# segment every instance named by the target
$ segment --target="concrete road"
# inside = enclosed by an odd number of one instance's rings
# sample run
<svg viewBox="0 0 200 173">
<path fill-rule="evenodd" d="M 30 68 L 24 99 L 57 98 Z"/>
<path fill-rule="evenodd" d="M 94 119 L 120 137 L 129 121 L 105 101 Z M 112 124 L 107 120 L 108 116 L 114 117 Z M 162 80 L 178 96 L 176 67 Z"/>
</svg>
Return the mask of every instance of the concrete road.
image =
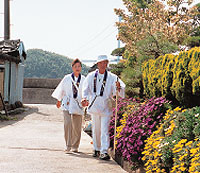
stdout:
<svg viewBox="0 0 200 173">
<path fill-rule="evenodd" d="M 82 131 L 82 136 L 79 153 L 72 153 L 66 154 L 64 151 L 65 144 L 64 139 L 63 124 L 63 120 L 62 111 L 56 108 L 55 105 L 25 105 L 29 108 L 23 113 L 16 115 L 18 119 L 15 121 L 8 121 L 0 122 L 0 173 L 122 173 L 126 172 L 118 165 L 113 160 L 107 161 L 103 161 L 96 159 L 92 157 L 92 149 L 91 138 L 86 134 Z"/>
</svg>

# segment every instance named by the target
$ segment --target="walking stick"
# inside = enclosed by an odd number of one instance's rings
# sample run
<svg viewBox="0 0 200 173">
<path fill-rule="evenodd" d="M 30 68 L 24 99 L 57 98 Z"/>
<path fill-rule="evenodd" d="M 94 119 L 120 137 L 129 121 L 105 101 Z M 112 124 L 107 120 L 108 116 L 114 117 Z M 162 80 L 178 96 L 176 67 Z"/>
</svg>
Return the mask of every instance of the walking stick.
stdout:
<svg viewBox="0 0 200 173">
<path fill-rule="evenodd" d="M 116 133 L 117 119 L 117 111 L 118 97 L 118 90 L 116 86 L 116 101 L 115 114 L 115 120 L 114 133 L 114 152 L 113 153 L 115 157 L 116 143 L 115 145 L 116 141 Z M 118 76 L 117 78 L 117 83 L 118 81 Z"/>
<path fill-rule="evenodd" d="M 7 109 L 2 96 L 0 91 L 0 98 L 3 105 L 3 108 L 5 111 L 6 116 L 8 116 Z"/>
</svg>

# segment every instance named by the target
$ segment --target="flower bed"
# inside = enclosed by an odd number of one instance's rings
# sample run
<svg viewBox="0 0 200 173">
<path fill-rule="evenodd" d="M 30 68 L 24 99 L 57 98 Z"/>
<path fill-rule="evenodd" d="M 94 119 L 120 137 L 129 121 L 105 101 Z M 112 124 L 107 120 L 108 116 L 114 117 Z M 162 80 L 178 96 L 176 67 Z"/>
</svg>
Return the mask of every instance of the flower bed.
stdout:
<svg viewBox="0 0 200 173">
<path fill-rule="evenodd" d="M 152 135 L 147 139 L 144 152 L 143 151 L 144 156 L 142 159 L 145 163 L 145 168 L 147 172 L 161 172 L 165 173 L 172 172 L 189 172 L 191 173 L 196 172 L 200 172 L 200 152 L 199 154 L 200 148 L 200 107 L 194 107 L 194 108 L 186 110 L 181 111 L 181 109 L 177 108 L 173 110 L 168 110 L 164 118 L 164 123 L 159 125 L 156 131 L 154 131 Z"/>
<path fill-rule="evenodd" d="M 118 104 L 117 128 L 116 143 L 116 153 L 121 154 L 121 156 L 132 164 L 134 169 L 141 166 L 143 162 L 141 159 L 144 148 L 144 141 L 152 134 L 156 127 L 161 121 L 164 114 L 167 108 L 166 106 L 169 105 L 167 100 L 161 97 L 159 98 L 152 98 L 142 103 L 134 99 L 121 99 Z M 110 132 L 111 144 L 113 144 L 114 125 L 114 121 L 115 109 L 110 124 Z"/>
</svg>

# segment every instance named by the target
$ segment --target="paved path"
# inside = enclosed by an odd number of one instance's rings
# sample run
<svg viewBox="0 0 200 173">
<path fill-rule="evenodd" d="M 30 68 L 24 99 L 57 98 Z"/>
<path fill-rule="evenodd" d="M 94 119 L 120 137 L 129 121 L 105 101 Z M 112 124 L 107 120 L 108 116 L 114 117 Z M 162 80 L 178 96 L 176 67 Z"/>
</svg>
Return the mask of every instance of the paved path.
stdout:
<svg viewBox="0 0 200 173">
<path fill-rule="evenodd" d="M 92 157 L 92 151 L 91 138 L 86 134 L 82 131 L 82 136 L 80 148 L 80 153 L 75 154 L 75 153 L 66 154 L 63 150 L 65 145 L 64 143 L 63 130 L 63 119 L 62 115 L 61 110 L 57 109 L 54 105 L 25 105 L 30 108 L 22 114 L 17 115 L 18 121 L 8 121 L 0 122 L 0 173 L 124 173 L 125 171 L 118 165 L 113 160 L 107 161 L 103 161 L 96 159 Z"/>
</svg>

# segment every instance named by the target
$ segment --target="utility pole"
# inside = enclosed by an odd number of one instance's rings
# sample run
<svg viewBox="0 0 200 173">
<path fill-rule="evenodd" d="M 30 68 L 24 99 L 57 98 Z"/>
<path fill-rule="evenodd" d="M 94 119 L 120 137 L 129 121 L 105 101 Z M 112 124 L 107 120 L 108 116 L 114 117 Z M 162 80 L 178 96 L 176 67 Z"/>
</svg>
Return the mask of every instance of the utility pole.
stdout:
<svg viewBox="0 0 200 173">
<path fill-rule="evenodd" d="M 4 40 L 9 40 L 10 38 L 10 0 L 4 0 Z"/>
<path fill-rule="evenodd" d="M 9 102 L 10 102 L 10 98 L 11 84 L 11 62 L 7 60 L 6 60 L 4 64 L 5 68 L 4 75 L 4 101 Z M 10 40 L 10 0 L 4 0 L 4 40 Z"/>
<path fill-rule="evenodd" d="M 118 48 L 120 48 L 120 39 L 118 37 Z M 117 56 L 117 64 L 120 60 L 120 56 Z M 119 22 L 121 22 L 122 18 L 123 17 L 119 16 Z M 119 34 L 119 29 L 118 31 L 118 36 Z"/>
</svg>

